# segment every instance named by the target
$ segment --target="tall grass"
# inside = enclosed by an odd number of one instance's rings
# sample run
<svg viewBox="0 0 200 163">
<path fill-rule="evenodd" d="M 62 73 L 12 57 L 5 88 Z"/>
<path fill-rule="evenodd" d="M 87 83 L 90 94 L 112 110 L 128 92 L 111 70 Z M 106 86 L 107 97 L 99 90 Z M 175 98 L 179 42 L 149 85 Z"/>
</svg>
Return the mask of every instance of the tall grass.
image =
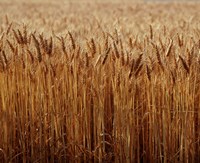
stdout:
<svg viewBox="0 0 200 163">
<path fill-rule="evenodd" d="M 192 28 L 187 29 L 189 33 L 184 33 L 179 29 L 178 34 L 174 32 L 175 28 L 171 27 L 167 30 L 165 25 L 156 32 L 156 27 L 152 25 L 147 26 L 144 37 L 124 33 L 114 28 L 109 32 L 98 24 L 97 35 L 92 35 L 68 31 L 60 36 L 54 33 L 49 36 L 32 32 L 26 26 L 18 27 L 9 22 L 4 30 L 2 28 L 2 36 L 0 40 L 0 127 L 0 162 L 130 162 L 200 162 L 200 119 L 199 115 L 200 109 L 200 70 L 199 39 L 193 31 L 191 38 L 188 34 L 192 32 Z"/>
</svg>

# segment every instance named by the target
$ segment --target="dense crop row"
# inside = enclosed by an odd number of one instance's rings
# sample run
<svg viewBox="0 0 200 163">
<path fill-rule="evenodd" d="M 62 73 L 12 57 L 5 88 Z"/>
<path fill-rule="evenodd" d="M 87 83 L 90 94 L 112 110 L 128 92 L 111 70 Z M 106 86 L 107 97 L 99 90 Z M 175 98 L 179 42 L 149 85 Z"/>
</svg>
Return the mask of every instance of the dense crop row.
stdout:
<svg viewBox="0 0 200 163">
<path fill-rule="evenodd" d="M 26 13 L 25 21 L 34 17 L 33 26 L 19 23 L 10 20 L 9 15 L 5 16 L 5 21 L 1 27 L 0 52 L 0 162 L 70 162 L 75 161 L 112 162 L 200 162 L 200 119 L 199 115 L 200 109 L 200 31 L 192 9 L 191 5 L 147 5 L 143 4 L 121 7 L 117 4 L 88 4 L 90 9 L 94 9 L 94 13 L 84 16 L 89 9 L 82 7 L 79 12 L 76 5 L 71 3 L 71 14 L 57 20 L 53 23 L 51 18 L 47 19 L 45 16 L 56 10 L 50 5 L 47 13 L 40 14 L 40 7 L 33 4 L 30 10 L 36 11 L 31 18 L 28 10 L 22 11 Z M 171 6 L 172 15 L 164 11 L 158 17 L 159 9 Z M 185 15 L 192 16 L 189 20 L 175 11 L 178 9 L 187 11 Z M 48 26 L 52 27 L 52 33 L 39 32 L 43 27 L 48 31 Z M 137 14 L 142 17 L 132 20 L 128 19 Z M 118 15 L 115 23 L 109 22 Z M 109 9 L 108 13 L 103 13 L 103 8 Z M 77 12 L 82 14 L 77 17 L 73 14 Z M 59 11 L 65 14 L 64 7 Z M 174 22 L 177 18 L 177 24 L 169 24 Z M 66 24 L 69 29 L 63 30 Z M 167 19 L 162 24 L 162 18 Z M 25 8 L 32 5 L 25 4 Z M 171 17 L 175 12 L 175 18 Z M 134 21 L 133 25 L 128 23 Z M 143 13 L 144 8 L 147 13 Z"/>
</svg>

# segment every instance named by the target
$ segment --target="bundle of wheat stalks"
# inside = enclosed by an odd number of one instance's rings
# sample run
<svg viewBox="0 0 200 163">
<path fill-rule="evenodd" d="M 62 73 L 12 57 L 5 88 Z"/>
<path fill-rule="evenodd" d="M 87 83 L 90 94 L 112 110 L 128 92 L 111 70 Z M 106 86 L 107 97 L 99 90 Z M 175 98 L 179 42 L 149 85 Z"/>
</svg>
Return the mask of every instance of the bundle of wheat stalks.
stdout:
<svg viewBox="0 0 200 163">
<path fill-rule="evenodd" d="M 114 17 L 108 18 L 101 11 L 105 6 L 111 10 L 111 4 L 90 4 L 94 11 L 100 10 L 95 17 L 89 15 L 89 19 L 72 15 L 59 20 L 66 24 L 61 27 L 58 22 L 53 22 L 40 14 L 37 19 L 41 29 L 47 25 L 52 25 L 57 27 L 55 31 L 46 35 L 39 31 L 36 26 L 31 27 L 25 24 L 18 24 L 7 17 L 1 29 L 0 51 L 0 162 L 124 162 L 200 162 L 200 156 L 200 69 L 200 32 L 193 17 L 188 23 L 181 14 L 173 19 L 172 14 L 178 9 L 187 10 L 186 15 L 191 16 L 194 10 L 186 5 L 181 6 L 171 5 L 172 15 L 163 12 L 161 16 L 167 16 L 167 25 L 158 22 L 162 22 L 161 18 L 157 16 L 160 8 L 170 7 L 161 5 L 151 6 L 138 5 L 128 6 L 112 11 L 115 15 L 122 14 L 122 20 L 117 19 L 114 27 L 109 22 Z M 146 25 L 141 20 L 139 24 L 124 24 L 130 20 L 125 19 L 133 14 L 143 16 L 142 8 L 147 11 L 145 18 L 139 18 L 134 20 L 145 19 Z M 68 23 L 71 30 L 63 32 L 62 28 Z M 30 9 L 35 10 L 35 15 L 41 12 L 35 5 Z M 84 28 L 84 24 L 88 20 L 93 23 L 89 24 L 90 28 Z M 55 9 L 49 7 L 47 15 Z M 78 7 L 72 4 L 74 13 Z M 177 20 L 178 24 L 173 25 L 169 24 Z M 66 13 L 64 7 L 60 13 Z M 76 27 L 77 22 L 82 28 Z M 113 27 L 109 32 L 108 27 Z M 59 30 L 63 33 L 57 34 Z M 154 7 L 152 11 L 148 9 Z M 35 27 L 36 31 L 31 30 Z M 129 31 L 132 27 L 133 32 Z"/>
</svg>

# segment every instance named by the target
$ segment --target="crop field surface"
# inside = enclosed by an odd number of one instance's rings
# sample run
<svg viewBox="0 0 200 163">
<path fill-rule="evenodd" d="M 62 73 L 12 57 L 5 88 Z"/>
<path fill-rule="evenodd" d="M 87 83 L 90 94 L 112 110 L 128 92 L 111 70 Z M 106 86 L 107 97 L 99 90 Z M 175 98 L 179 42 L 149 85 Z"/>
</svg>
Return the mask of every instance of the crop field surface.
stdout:
<svg viewBox="0 0 200 163">
<path fill-rule="evenodd" d="M 127 0 L 123 1 L 91 1 L 37 0 L 26 1 L 20 0 L 1 0 L 0 5 L 0 137 L 0 163 L 41 163 L 86 162 L 144 163 L 200 163 L 200 11 L 200 3 L 190 2 L 143 2 Z"/>
</svg>

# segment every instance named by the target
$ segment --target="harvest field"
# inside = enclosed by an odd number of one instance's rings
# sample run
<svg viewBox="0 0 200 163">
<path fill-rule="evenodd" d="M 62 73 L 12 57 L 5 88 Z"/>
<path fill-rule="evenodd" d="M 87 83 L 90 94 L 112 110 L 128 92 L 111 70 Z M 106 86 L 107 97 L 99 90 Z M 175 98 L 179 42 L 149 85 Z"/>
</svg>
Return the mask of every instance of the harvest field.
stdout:
<svg viewBox="0 0 200 163">
<path fill-rule="evenodd" d="M 62 0 L 52 1 L 33 0 L 31 1 L 0 1 L 0 137 L 0 162 L 21 163 L 52 162 L 92 162 L 169 163 L 200 163 L 200 13 L 200 3 L 171 3 L 135 2 L 127 0 L 122 2 L 118 1 L 66 1 Z"/>
</svg>

